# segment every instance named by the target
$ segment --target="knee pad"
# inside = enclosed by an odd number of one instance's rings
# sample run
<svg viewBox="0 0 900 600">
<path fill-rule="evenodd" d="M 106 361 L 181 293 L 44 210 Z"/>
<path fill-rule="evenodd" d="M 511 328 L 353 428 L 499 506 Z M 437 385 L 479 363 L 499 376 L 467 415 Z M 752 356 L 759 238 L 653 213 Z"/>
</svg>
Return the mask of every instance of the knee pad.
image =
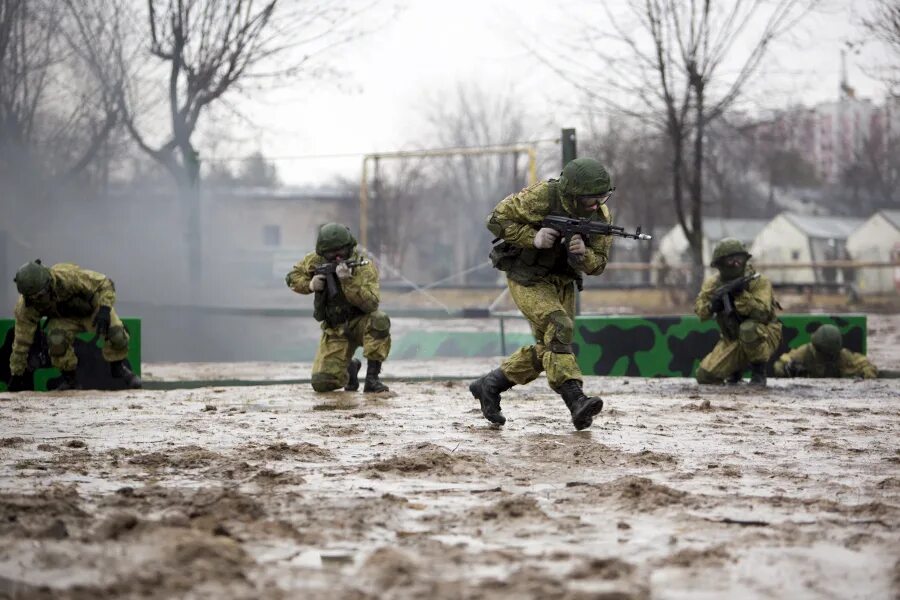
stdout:
<svg viewBox="0 0 900 600">
<path fill-rule="evenodd" d="M 721 383 L 722 379 L 716 377 L 708 371 L 699 366 L 695 375 L 696 379 L 699 384 L 714 384 Z"/>
<path fill-rule="evenodd" d="M 341 387 L 340 383 L 335 376 L 325 373 L 313 373 L 311 379 L 311 384 L 315 392 L 329 392 Z"/>
<path fill-rule="evenodd" d="M 47 334 L 48 354 L 52 357 L 58 358 L 65 355 L 69 347 L 69 343 L 67 334 L 65 330 L 58 329 L 54 329 Z"/>
<path fill-rule="evenodd" d="M 556 311 L 549 316 L 549 328 L 551 337 L 547 346 L 551 352 L 558 353 L 573 354 L 572 340 L 574 333 L 574 324 L 571 318 L 563 311 Z"/>
<path fill-rule="evenodd" d="M 370 314 L 368 326 L 370 335 L 375 338 L 387 338 L 390 332 L 390 319 L 387 314 L 379 310 Z"/>
<path fill-rule="evenodd" d="M 108 342 L 112 348 L 118 351 L 123 351 L 128 349 L 129 337 L 123 326 L 114 326 L 109 329 L 107 336 Z"/>
<path fill-rule="evenodd" d="M 758 321 L 750 320 L 746 320 L 741 323 L 739 329 L 739 339 L 742 344 L 754 346 L 763 340 L 760 330 L 761 325 Z"/>
</svg>

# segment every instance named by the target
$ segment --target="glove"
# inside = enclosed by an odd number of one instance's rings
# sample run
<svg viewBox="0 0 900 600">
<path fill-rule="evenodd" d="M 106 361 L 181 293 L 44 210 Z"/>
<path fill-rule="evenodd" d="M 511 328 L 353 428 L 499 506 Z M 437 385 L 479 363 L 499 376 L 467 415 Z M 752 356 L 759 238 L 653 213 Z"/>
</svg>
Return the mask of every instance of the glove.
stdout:
<svg viewBox="0 0 900 600">
<path fill-rule="evenodd" d="M 311 279 L 309 284 L 309 288 L 311 292 L 320 292 L 324 290 L 326 285 L 326 279 L 325 275 L 317 274 Z"/>
<path fill-rule="evenodd" d="M 712 313 L 717 314 L 724 310 L 724 298 L 720 296 L 713 299 L 709 304 L 709 308 Z"/>
<path fill-rule="evenodd" d="M 549 249 L 555 244 L 559 236 L 559 232 L 552 228 L 545 227 L 540 229 L 535 236 L 534 243 L 534 247 L 540 249 Z"/>
<path fill-rule="evenodd" d="M 568 249 L 570 253 L 576 256 L 583 256 L 586 252 L 586 245 L 584 241 L 580 235 L 573 235 L 569 243 Z"/>
<path fill-rule="evenodd" d="M 806 376 L 807 372 L 805 366 L 801 363 L 791 361 L 785 365 L 784 370 L 785 374 L 790 377 L 802 377 Z"/>
<path fill-rule="evenodd" d="M 31 389 L 31 383 L 25 373 L 20 375 L 12 375 L 7 385 L 7 391 L 14 392 L 26 391 Z"/>
<path fill-rule="evenodd" d="M 343 262 L 336 264 L 335 272 L 339 280 L 346 280 L 352 276 L 352 270 L 350 266 Z"/>
<path fill-rule="evenodd" d="M 111 322 L 111 308 L 107 306 L 101 306 L 98 310 L 92 322 L 96 333 L 102 338 L 106 338 Z"/>
</svg>

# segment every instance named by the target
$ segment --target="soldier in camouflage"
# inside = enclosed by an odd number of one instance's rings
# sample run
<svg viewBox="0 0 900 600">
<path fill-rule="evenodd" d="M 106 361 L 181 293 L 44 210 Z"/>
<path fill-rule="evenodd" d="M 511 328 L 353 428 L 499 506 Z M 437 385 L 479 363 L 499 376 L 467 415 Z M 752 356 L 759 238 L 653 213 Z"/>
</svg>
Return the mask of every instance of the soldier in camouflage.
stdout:
<svg viewBox="0 0 900 600">
<path fill-rule="evenodd" d="M 836 326 L 829 324 L 821 325 L 813 334 L 810 343 L 801 346 L 782 355 L 774 364 L 775 375 L 781 377 L 844 378 L 860 378 L 864 379 L 875 378 L 879 375 L 877 368 L 863 355 L 843 348 L 842 334 Z"/>
<path fill-rule="evenodd" d="M 61 391 L 79 388 L 76 374 L 77 358 L 73 347 L 75 335 L 82 332 L 93 332 L 105 342 L 102 351 L 104 359 L 109 362 L 112 377 L 124 380 L 126 387 L 141 388 L 141 381 L 124 363 L 129 347 L 129 334 L 113 308 L 116 298 L 114 283 L 104 275 L 66 263 L 45 267 L 39 259 L 22 266 L 17 272 L 14 280 L 21 295 L 15 308 L 14 342 L 10 359 L 11 380 L 8 386 L 9 391 L 19 391 L 28 387 L 25 376 L 29 352 L 42 318 L 47 317 L 46 336 L 51 364 L 62 372 L 63 378 L 56 390 Z"/>
<path fill-rule="evenodd" d="M 753 267 L 748 262 L 751 256 L 740 241 L 732 238 L 727 238 L 720 241 L 715 247 L 711 266 L 717 269 L 719 273 L 706 279 L 695 302 L 695 312 L 702 322 L 715 317 L 720 329 L 720 340 L 710 353 L 701 361 L 696 373 L 697 383 L 704 384 L 739 383 L 745 370 L 749 367 L 751 372 L 750 385 L 766 386 L 766 365 L 780 343 L 782 326 L 776 315 L 776 310 L 779 306 L 774 298 L 772 284 L 767 278 L 761 275 L 732 291 L 729 296 L 734 309 L 729 315 L 724 309 L 724 298 L 715 296 L 715 291 L 724 284 L 755 274 Z"/>
<path fill-rule="evenodd" d="M 589 427 L 604 405 L 600 397 L 587 397 L 582 390 L 583 377 L 573 352 L 574 321 L 576 285 L 580 288 L 582 275 L 599 275 L 605 270 L 612 241 L 611 236 L 600 236 L 587 240 L 575 235 L 565 246 L 554 229 L 540 227 L 547 215 L 559 215 L 611 222 L 610 211 L 605 204 L 613 190 L 608 172 L 596 159 L 578 158 L 566 164 L 559 179 L 540 182 L 509 196 L 500 202 L 488 218 L 487 227 L 502 242 L 493 248 L 491 257 L 495 267 L 506 272 L 510 296 L 528 320 L 535 338 L 535 344 L 519 349 L 497 368 L 471 383 L 470 392 L 479 400 L 484 418 L 500 426 L 506 422 L 500 406 L 501 394 L 514 386 L 529 383 L 546 370 L 549 384 L 562 398 L 570 411 L 574 427 L 579 430 Z"/>
<path fill-rule="evenodd" d="M 327 223 L 319 229 L 315 252 L 309 254 L 296 264 L 286 277 L 287 286 L 299 294 L 314 294 L 314 317 L 321 322 L 322 333 L 314 361 L 311 385 L 316 392 L 327 392 L 342 388 L 347 391 L 356 391 L 359 387 L 358 374 L 362 362 L 352 357 L 358 347 L 362 346 L 367 366 L 363 392 L 386 392 L 388 388 L 379 378 L 383 361 L 387 358 L 391 345 L 389 316 L 380 310 L 379 278 L 377 270 L 356 248 L 357 242 L 347 227 L 336 223 Z M 338 280 L 337 294 L 330 298 L 326 288 L 326 275 L 315 274 L 316 267 L 337 262 L 335 273 Z M 356 262 L 358 266 L 348 267 L 347 262 Z"/>
</svg>

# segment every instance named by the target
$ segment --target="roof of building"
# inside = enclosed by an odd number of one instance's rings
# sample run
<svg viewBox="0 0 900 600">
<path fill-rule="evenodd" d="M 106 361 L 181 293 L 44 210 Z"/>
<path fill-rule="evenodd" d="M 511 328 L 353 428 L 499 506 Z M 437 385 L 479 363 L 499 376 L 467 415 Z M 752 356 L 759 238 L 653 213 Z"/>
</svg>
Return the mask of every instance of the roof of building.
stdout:
<svg viewBox="0 0 900 600">
<path fill-rule="evenodd" d="M 818 216 L 800 215 L 792 213 L 782 213 L 786 218 L 808 237 L 815 238 L 844 239 L 865 221 L 865 219 L 840 216 Z"/>
<path fill-rule="evenodd" d="M 890 223 L 896 228 L 900 231 L 900 210 L 882 210 L 877 214 L 880 214 Z"/>
<path fill-rule="evenodd" d="M 724 238 L 731 237 L 746 243 L 753 241 L 757 235 L 769 221 L 768 219 L 755 219 L 737 218 L 733 219 L 721 218 L 714 218 L 706 217 L 703 222 L 703 228 L 705 237 L 714 243 Z"/>
</svg>

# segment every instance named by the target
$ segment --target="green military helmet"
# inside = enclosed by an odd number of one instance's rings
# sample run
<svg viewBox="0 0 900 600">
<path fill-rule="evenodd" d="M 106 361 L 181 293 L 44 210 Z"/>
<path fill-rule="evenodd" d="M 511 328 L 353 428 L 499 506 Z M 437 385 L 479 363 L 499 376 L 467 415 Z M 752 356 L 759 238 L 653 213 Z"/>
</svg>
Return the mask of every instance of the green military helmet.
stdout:
<svg viewBox="0 0 900 600">
<path fill-rule="evenodd" d="M 335 251 L 347 247 L 352 248 L 356 246 L 357 242 L 347 226 L 336 223 L 326 223 L 320 227 L 316 244 L 316 253 L 320 255 L 330 251 Z"/>
<path fill-rule="evenodd" d="M 569 197 L 588 196 L 599 196 L 611 191 L 611 178 L 605 167 L 597 161 L 591 158 L 578 158 L 566 163 L 559 178 L 559 189 L 562 194 Z"/>
<path fill-rule="evenodd" d="M 712 260 L 710 266 L 717 267 L 718 262 L 723 258 L 737 254 L 744 254 L 748 259 L 752 256 L 747 250 L 744 244 L 740 241 L 734 238 L 725 238 L 718 242 L 714 249 Z"/>
<path fill-rule="evenodd" d="M 834 325 L 830 324 L 826 324 L 821 326 L 815 331 L 811 337 L 812 344 L 815 349 L 828 357 L 836 357 L 840 352 L 842 348 L 842 336 L 839 329 Z"/>
<path fill-rule="evenodd" d="M 14 278 L 18 292 L 25 297 L 34 296 L 45 290 L 49 286 L 51 279 L 50 270 L 42 264 L 40 258 L 34 261 L 26 263 L 19 268 Z"/>
</svg>

